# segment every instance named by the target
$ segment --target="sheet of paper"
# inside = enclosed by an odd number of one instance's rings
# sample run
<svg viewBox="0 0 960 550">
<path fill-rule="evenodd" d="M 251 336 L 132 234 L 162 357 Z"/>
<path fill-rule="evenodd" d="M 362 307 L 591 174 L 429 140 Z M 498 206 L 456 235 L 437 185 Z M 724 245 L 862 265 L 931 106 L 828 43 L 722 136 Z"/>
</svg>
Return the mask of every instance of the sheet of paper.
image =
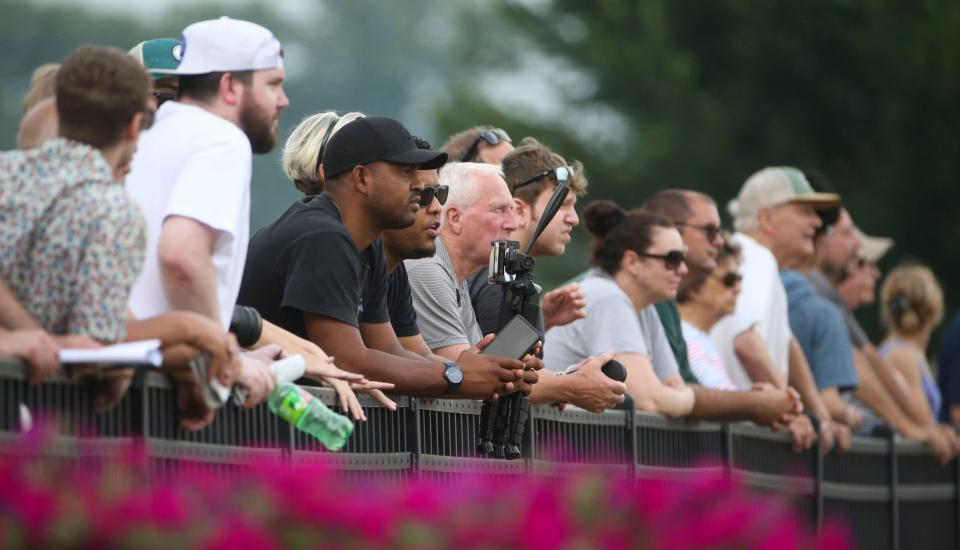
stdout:
<svg viewBox="0 0 960 550">
<path fill-rule="evenodd" d="M 154 367 L 160 367 L 163 361 L 162 354 L 159 349 L 161 343 L 159 339 L 152 339 L 139 341 L 122 343 L 95 349 L 61 349 L 60 354 L 60 360 L 62 364 L 75 364 L 79 363 L 100 364 L 113 364 L 148 365 Z"/>
</svg>

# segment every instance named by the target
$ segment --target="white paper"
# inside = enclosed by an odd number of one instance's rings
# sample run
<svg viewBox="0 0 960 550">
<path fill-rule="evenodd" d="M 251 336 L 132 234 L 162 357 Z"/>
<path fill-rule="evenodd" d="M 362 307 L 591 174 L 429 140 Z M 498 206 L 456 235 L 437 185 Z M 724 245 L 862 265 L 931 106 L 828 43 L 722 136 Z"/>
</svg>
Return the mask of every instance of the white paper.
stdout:
<svg viewBox="0 0 960 550">
<path fill-rule="evenodd" d="M 275 377 L 276 383 L 292 382 L 302 377 L 305 371 L 305 363 L 304 358 L 300 355 L 291 355 L 286 358 L 274 362 L 270 365 Z"/>
<path fill-rule="evenodd" d="M 162 354 L 159 349 L 162 342 L 158 339 L 144 340 L 124 343 L 92 349 L 62 349 L 59 354 L 61 363 L 66 364 L 86 363 L 93 364 L 115 364 L 148 365 L 154 367 L 160 367 L 163 361 Z"/>
</svg>

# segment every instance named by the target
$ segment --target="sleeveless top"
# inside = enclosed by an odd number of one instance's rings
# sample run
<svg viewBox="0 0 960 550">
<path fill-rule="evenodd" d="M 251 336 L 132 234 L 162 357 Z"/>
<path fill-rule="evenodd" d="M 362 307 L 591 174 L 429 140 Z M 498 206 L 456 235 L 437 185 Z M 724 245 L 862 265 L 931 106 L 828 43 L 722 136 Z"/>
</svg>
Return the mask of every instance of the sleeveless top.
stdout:
<svg viewBox="0 0 960 550">
<path fill-rule="evenodd" d="M 942 397 L 938 385 L 931 375 L 928 368 L 923 364 L 924 359 L 921 359 L 917 362 L 916 367 L 920 375 L 922 387 L 934 417 L 938 418 L 942 402 Z M 907 345 L 907 343 L 898 339 L 892 339 L 887 341 L 879 347 L 878 352 L 882 357 L 887 358 L 893 350 Z"/>
</svg>

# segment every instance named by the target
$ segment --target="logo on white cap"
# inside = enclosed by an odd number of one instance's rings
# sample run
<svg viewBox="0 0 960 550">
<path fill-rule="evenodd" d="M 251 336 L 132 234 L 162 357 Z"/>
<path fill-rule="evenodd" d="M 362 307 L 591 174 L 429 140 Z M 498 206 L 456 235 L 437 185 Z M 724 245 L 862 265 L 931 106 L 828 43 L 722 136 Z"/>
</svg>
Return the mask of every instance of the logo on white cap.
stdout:
<svg viewBox="0 0 960 550">
<path fill-rule="evenodd" d="M 265 27 L 248 21 L 233 19 L 225 16 L 218 19 L 202 21 L 187 26 L 183 31 L 181 55 L 182 59 L 176 73 L 182 75 L 194 75 L 218 72 L 232 72 L 283 68 L 282 48 L 278 39 Z"/>
</svg>

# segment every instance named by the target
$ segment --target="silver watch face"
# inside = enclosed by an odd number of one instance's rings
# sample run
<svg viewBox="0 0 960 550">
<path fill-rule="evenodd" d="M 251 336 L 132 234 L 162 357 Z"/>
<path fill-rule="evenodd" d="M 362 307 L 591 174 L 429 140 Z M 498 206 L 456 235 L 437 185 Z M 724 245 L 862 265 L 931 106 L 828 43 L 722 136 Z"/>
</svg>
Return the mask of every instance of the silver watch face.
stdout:
<svg viewBox="0 0 960 550">
<path fill-rule="evenodd" d="M 452 365 L 454 366 L 448 366 L 445 372 L 445 376 L 450 383 L 457 384 L 461 383 L 463 379 L 463 374 L 461 370 L 458 366 Z"/>
</svg>

